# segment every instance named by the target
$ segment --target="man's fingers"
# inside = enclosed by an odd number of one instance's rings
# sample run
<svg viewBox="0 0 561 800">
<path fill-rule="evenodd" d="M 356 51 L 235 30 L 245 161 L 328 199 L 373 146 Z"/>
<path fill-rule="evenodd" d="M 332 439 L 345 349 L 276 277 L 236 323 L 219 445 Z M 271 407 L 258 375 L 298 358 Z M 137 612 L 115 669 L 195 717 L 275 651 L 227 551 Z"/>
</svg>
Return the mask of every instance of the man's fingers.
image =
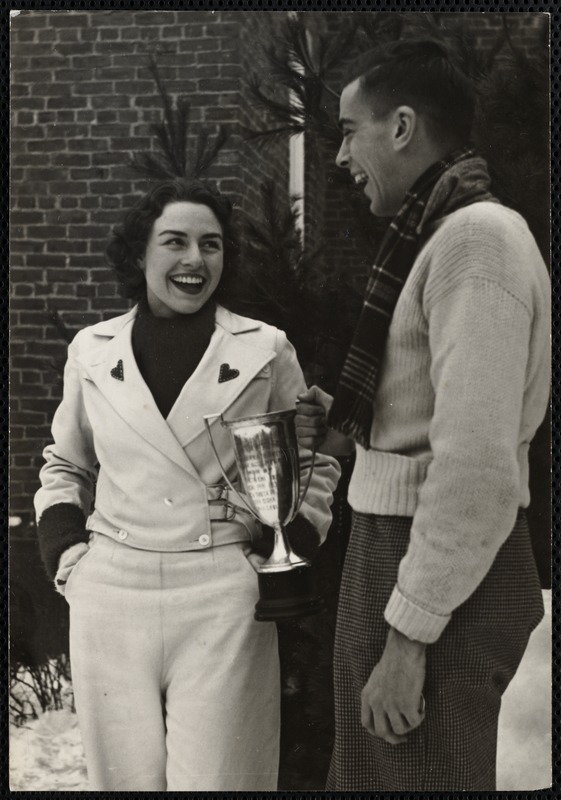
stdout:
<svg viewBox="0 0 561 800">
<path fill-rule="evenodd" d="M 303 402 L 299 401 L 296 407 L 297 411 L 297 415 L 310 416 L 325 416 L 325 409 L 321 404 L 308 402 Z"/>
<path fill-rule="evenodd" d="M 332 400 L 330 396 L 317 386 L 313 386 L 298 396 L 296 407 L 295 425 L 299 446 L 311 450 L 321 448 L 328 434 L 327 417 L 327 411 Z"/>
<path fill-rule="evenodd" d="M 326 410 L 328 410 L 333 400 L 332 396 L 314 384 L 312 387 L 298 395 L 298 403 L 310 403 L 316 405 L 321 405 Z"/>
<path fill-rule="evenodd" d="M 317 403 L 317 386 L 313 386 L 298 395 L 297 402 L 298 404 L 302 403 Z"/>
<path fill-rule="evenodd" d="M 311 423 L 307 421 L 299 422 L 296 419 L 295 423 L 298 436 L 305 436 L 324 435 L 327 431 L 327 426 L 318 422 L 317 424 Z"/>
<path fill-rule="evenodd" d="M 376 734 L 372 710 L 367 700 L 363 696 L 361 704 L 361 723 L 364 728 L 373 736 L 377 735 Z"/>
<path fill-rule="evenodd" d="M 298 443 L 301 448 L 305 450 L 318 450 L 321 445 L 324 441 L 316 437 L 304 437 L 298 436 Z"/>
<path fill-rule="evenodd" d="M 389 717 L 381 706 L 380 708 L 373 711 L 374 726 L 375 730 L 374 735 L 393 745 L 401 744 L 406 741 L 406 737 L 403 735 L 399 735 L 394 732 Z"/>
<path fill-rule="evenodd" d="M 298 433 L 306 435 L 312 435 L 315 433 L 325 433 L 327 430 L 327 426 L 324 418 L 320 417 L 303 417 L 296 416 L 295 421 L 295 426 Z"/>
<path fill-rule="evenodd" d="M 388 720 L 383 708 L 380 707 L 373 709 L 374 735 L 384 739 L 389 735 L 393 735 L 390 729 Z"/>
<path fill-rule="evenodd" d="M 397 710 L 394 710 L 388 713 L 388 717 L 391 728 L 394 734 L 398 736 L 404 736 L 411 728 L 406 718 Z"/>
<path fill-rule="evenodd" d="M 411 730 L 417 727 L 422 723 L 424 719 L 424 715 L 417 712 L 413 712 L 407 713 L 403 715 L 404 719 Z"/>
<path fill-rule="evenodd" d="M 401 712 L 411 729 L 418 727 L 423 721 L 425 717 L 425 701 L 423 695 L 421 695 L 419 702 L 415 708 L 411 709 L 405 709 Z"/>
<path fill-rule="evenodd" d="M 295 424 L 298 441 L 300 446 L 309 449 L 317 449 L 324 441 L 327 435 L 328 430 L 326 422 L 325 413 L 322 407 L 306 404 L 299 404 L 297 408 L 297 413 L 295 417 Z"/>
<path fill-rule="evenodd" d="M 407 741 L 407 734 L 420 725 L 424 718 L 424 708 L 422 713 L 418 710 L 407 715 L 396 709 L 387 712 L 381 704 L 372 709 L 367 699 L 363 697 L 362 701 L 361 718 L 362 725 L 370 734 L 383 739 L 391 744 L 397 745 Z"/>
<path fill-rule="evenodd" d="M 298 425 L 298 417 L 309 417 L 315 419 L 321 419 L 325 424 L 333 399 L 330 395 L 315 385 L 298 395 L 296 400 L 297 420 Z"/>
<path fill-rule="evenodd" d="M 403 733 L 397 732 L 381 704 L 373 709 L 370 704 L 367 698 L 363 695 L 361 702 L 361 723 L 370 735 L 383 739 L 393 745 L 404 743 L 406 739 L 405 733 L 406 729 L 406 724 L 403 720 L 401 724 Z"/>
</svg>

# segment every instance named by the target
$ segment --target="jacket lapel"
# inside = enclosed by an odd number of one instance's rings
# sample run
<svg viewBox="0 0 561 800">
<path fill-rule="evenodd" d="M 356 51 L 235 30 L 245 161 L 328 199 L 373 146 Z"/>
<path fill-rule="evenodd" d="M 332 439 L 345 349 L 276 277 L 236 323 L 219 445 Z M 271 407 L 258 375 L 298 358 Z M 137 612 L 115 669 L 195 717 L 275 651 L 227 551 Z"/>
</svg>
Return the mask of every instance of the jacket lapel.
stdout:
<svg viewBox="0 0 561 800">
<path fill-rule="evenodd" d="M 81 356 L 80 360 L 90 378 L 125 422 L 154 447 L 191 474 L 197 473 L 174 434 L 159 412 L 152 395 L 144 381 L 137 366 L 132 347 L 131 334 L 137 308 L 125 315 L 98 325 L 95 332 L 99 345 Z"/>
<path fill-rule="evenodd" d="M 168 417 L 168 424 L 183 447 L 187 446 L 205 430 L 204 415 L 224 413 L 239 396 L 260 371 L 266 368 L 275 356 L 275 351 L 250 344 L 240 334 L 261 328 L 261 323 L 231 314 L 218 306 L 216 318 L 216 328 L 208 348 L 197 368 L 182 390 Z"/>
</svg>

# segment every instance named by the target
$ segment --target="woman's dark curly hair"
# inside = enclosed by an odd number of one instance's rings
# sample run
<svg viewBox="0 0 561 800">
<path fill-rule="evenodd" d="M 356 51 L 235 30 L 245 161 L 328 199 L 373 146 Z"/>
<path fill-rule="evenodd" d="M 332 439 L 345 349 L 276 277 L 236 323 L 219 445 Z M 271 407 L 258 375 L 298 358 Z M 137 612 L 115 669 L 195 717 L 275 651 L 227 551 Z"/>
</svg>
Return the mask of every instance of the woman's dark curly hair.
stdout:
<svg viewBox="0 0 561 800">
<path fill-rule="evenodd" d="M 227 299 L 227 287 L 231 283 L 239 264 L 239 243 L 231 221 L 232 213 L 232 204 L 229 199 L 204 181 L 178 178 L 159 182 L 152 187 L 126 214 L 122 224 L 116 227 L 113 231 L 105 252 L 107 262 L 113 269 L 121 286 L 122 295 L 139 301 L 146 293 L 146 283 L 144 274 L 139 265 L 139 260 L 144 257 L 147 245 L 155 220 L 160 217 L 164 209 L 169 203 L 186 201 L 207 206 L 214 213 L 222 228 L 224 247 L 224 266 L 221 278 L 214 296 L 222 302 Z"/>
</svg>

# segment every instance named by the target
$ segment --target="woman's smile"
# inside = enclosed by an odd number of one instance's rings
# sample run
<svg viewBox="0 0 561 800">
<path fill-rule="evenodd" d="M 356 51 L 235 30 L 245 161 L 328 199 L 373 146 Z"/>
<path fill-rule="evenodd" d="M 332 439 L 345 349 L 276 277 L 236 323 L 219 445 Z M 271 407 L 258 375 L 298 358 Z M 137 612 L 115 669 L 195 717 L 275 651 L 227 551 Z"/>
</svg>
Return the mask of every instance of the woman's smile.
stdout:
<svg viewBox="0 0 561 800">
<path fill-rule="evenodd" d="M 207 281 L 201 274 L 178 274 L 170 277 L 171 283 L 181 291 L 191 295 L 197 295 L 202 292 Z"/>
</svg>

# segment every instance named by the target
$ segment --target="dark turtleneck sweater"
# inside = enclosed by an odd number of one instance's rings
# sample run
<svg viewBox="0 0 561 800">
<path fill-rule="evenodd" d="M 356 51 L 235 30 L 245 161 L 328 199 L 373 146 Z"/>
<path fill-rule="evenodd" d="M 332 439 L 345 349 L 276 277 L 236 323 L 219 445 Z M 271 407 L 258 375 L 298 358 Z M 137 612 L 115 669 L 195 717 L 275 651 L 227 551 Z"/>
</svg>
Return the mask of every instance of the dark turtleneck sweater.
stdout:
<svg viewBox="0 0 561 800">
<path fill-rule="evenodd" d="M 133 353 L 142 376 L 153 396 L 160 413 L 166 418 L 185 384 L 194 372 L 209 344 L 215 325 L 216 303 L 211 299 L 196 313 L 178 315 L 170 318 L 154 316 L 150 310 L 146 298 L 139 302 L 138 314 L 133 325 L 132 338 Z"/>
</svg>

